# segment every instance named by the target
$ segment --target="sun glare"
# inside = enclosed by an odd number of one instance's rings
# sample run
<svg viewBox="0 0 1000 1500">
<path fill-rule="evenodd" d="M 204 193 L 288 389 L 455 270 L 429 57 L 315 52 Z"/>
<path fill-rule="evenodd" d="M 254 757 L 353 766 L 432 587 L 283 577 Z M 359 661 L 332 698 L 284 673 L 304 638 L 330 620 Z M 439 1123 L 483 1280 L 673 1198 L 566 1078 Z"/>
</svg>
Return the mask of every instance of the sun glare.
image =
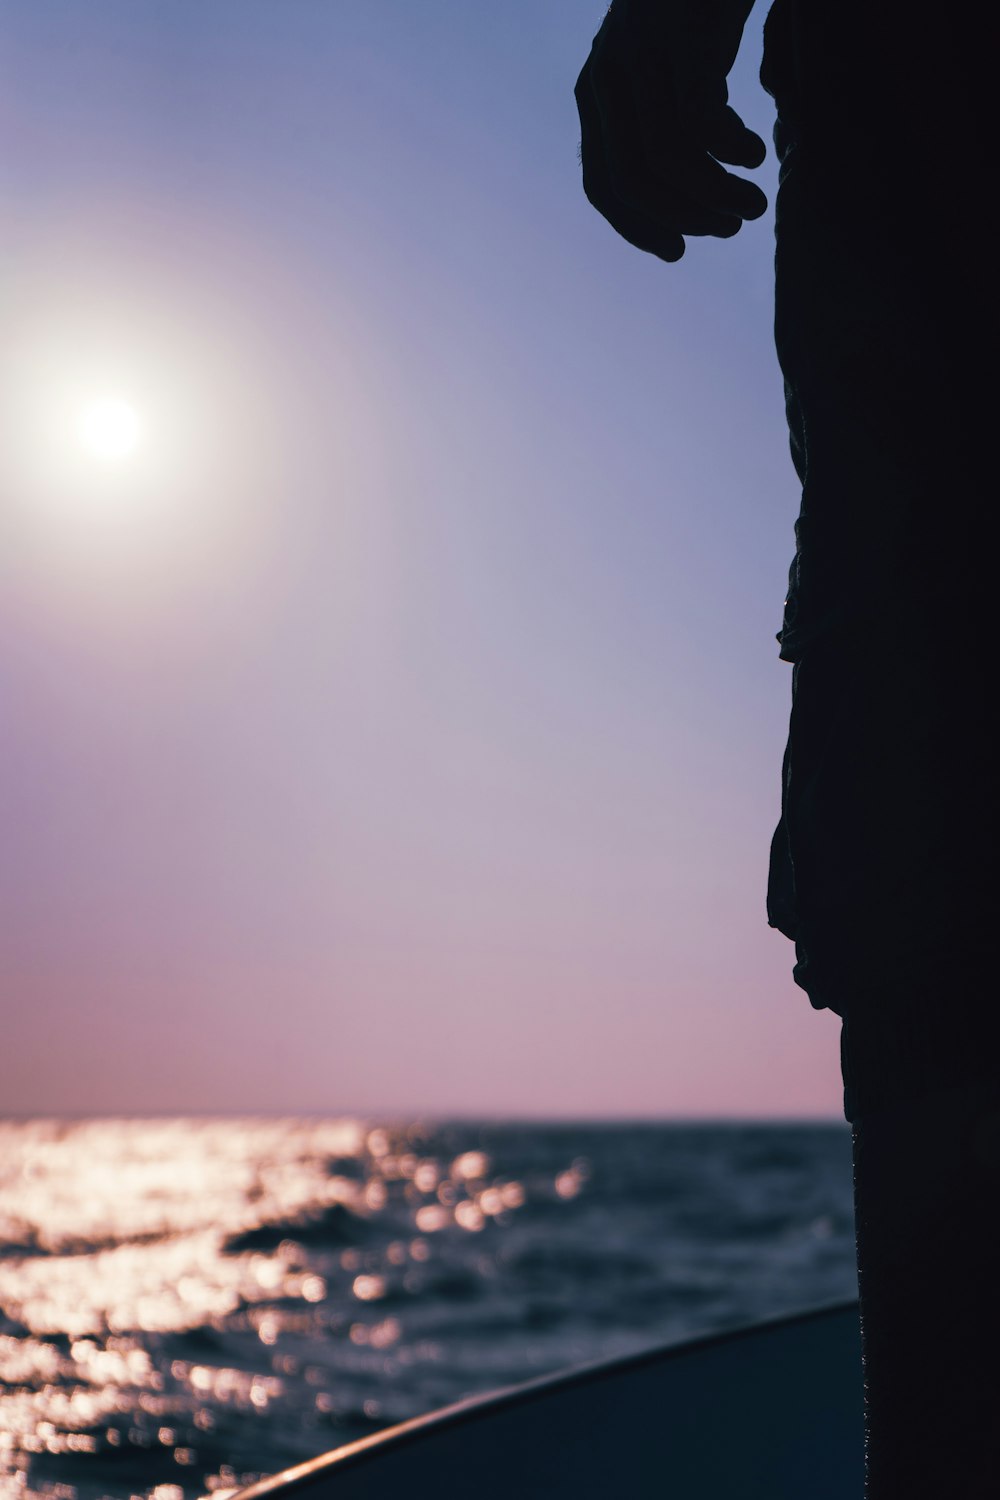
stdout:
<svg viewBox="0 0 1000 1500">
<path fill-rule="evenodd" d="M 284 520 L 273 496 L 283 492 L 287 463 L 276 383 L 264 364 L 256 328 L 248 344 L 240 322 L 218 318 L 216 298 L 204 298 L 187 275 L 174 292 L 169 276 L 137 291 L 119 280 L 107 291 L 103 269 L 65 263 L 19 285 L 17 305 L 0 347 L 0 589 L 11 569 L 25 589 L 38 589 L 39 608 L 92 611 L 94 622 L 181 608 L 193 589 L 234 599 L 270 557 L 263 537 Z"/>
<path fill-rule="evenodd" d="M 80 442 L 89 455 L 105 463 L 118 463 L 130 457 L 139 446 L 142 436 L 142 424 L 138 413 L 130 403 L 117 397 L 103 397 L 87 404 L 80 414 L 77 429 Z"/>
</svg>

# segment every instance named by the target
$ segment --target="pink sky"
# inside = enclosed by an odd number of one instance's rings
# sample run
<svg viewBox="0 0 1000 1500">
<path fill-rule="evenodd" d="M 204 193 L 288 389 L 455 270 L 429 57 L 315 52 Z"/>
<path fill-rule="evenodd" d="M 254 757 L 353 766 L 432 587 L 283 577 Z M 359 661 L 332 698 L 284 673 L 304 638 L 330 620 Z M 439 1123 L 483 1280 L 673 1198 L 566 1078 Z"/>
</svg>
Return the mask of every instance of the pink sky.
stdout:
<svg viewBox="0 0 1000 1500">
<path fill-rule="evenodd" d="M 275 1111 L 525 1115 L 837 1115 L 840 1105 L 836 1019 L 813 1013 L 790 979 L 791 948 L 764 924 L 764 888 L 790 685 L 774 643 L 797 503 L 770 334 L 771 221 L 665 268 L 618 242 L 581 196 L 572 85 L 598 20 L 567 0 L 466 15 L 442 0 L 352 10 L 250 3 L 142 8 L 117 0 L 82 15 L 60 0 L 41 0 L 12 18 L 0 127 L 20 148 L 1 167 L 9 266 L 0 414 L 9 435 L 2 480 L 3 985 L 6 1003 L 0 1105 L 6 1112 Z M 112 380 L 146 423 L 143 445 L 113 476 L 75 449 L 59 424 Z M 754 84 L 752 47 L 733 84 L 752 125 L 768 134 L 770 104 Z M 758 176 L 773 197 L 773 161 Z"/>
</svg>

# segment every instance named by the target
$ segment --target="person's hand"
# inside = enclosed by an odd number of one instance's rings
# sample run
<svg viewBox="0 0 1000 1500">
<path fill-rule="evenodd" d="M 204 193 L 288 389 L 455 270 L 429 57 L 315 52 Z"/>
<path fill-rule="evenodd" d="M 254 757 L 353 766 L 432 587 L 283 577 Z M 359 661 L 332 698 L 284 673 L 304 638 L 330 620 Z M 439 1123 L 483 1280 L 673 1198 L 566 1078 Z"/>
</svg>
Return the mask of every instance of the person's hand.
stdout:
<svg viewBox="0 0 1000 1500">
<path fill-rule="evenodd" d="M 729 105 L 726 79 L 734 61 L 753 0 L 613 0 L 575 87 L 581 126 L 581 158 L 584 190 L 589 201 L 627 241 L 671 263 L 684 255 L 684 235 L 729 237 L 737 233 L 745 219 L 757 219 L 767 208 L 767 198 L 755 184 L 727 171 L 720 163 L 750 168 L 759 166 L 766 156 L 766 146 Z"/>
</svg>

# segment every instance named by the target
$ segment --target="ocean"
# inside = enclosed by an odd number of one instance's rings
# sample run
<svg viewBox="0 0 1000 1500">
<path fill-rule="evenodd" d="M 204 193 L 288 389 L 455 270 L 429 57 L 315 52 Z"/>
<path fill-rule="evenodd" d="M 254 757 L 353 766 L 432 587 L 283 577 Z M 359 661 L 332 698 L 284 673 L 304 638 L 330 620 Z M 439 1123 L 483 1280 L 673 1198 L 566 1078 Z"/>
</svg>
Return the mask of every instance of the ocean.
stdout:
<svg viewBox="0 0 1000 1500">
<path fill-rule="evenodd" d="M 20 1121 L 0 1124 L 0 1493 L 30 1500 L 214 1499 L 255 1478 L 462 1397 L 555 1370 L 856 1295 L 849 1132 L 843 1124 L 767 1124 L 394 1122 L 343 1118 Z"/>
</svg>

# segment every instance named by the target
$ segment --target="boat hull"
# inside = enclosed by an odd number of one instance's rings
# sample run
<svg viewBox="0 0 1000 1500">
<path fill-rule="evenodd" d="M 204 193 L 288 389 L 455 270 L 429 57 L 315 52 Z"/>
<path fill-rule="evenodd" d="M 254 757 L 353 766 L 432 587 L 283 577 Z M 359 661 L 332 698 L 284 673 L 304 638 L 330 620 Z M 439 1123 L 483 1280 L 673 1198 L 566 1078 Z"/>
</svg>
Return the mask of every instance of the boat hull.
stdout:
<svg viewBox="0 0 1000 1500">
<path fill-rule="evenodd" d="M 859 1500 L 863 1486 L 862 1386 L 858 1308 L 853 1302 L 542 1379 L 488 1396 L 475 1398 L 347 1445 L 244 1490 L 239 1500 L 380 1500 L 384 1496 L 430 1497 L 446 1491 L 483 1500 L 549 1500 L 618 1494 L 631 1500 L 723 1500 Z"/>
</svg>

